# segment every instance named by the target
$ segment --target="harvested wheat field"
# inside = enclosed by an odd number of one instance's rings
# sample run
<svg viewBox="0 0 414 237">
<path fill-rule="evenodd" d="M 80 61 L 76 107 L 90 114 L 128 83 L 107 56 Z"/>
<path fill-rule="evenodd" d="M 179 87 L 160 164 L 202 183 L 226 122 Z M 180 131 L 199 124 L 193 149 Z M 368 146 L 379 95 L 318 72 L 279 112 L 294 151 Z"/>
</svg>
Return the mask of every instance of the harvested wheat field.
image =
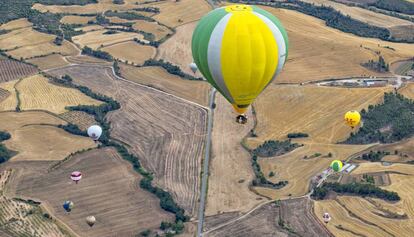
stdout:
<svg viewBox="0 0 414 237">
<path fill-rule="evenodd" d="M 375 225 L 371 225 L 356 217 L 355 217 L 353 213 L 349 213 L 348 210 L 341 206 L 337 201 L 333 200 L 325 200 L 321 201 L 316 201 L 314 209 L 316 215 L 319 219 L 322 224 L 324 219 L 322 217 L 325 212 L 329 213 L 332 219 L 326 226 L 331 233 L 335 236 L 352 237 L 358 236 L 377 237 L 389 237 L 390 235 L 386 233 Z"/>
<path fill-rule="evenodd" d="M 104 60 L 89 56 L 85 55 L 80 55 L 78 56 L 74 56 L 66 57 L 66 59 L 69 63 L 78 64 L 85 64 L 102 65 L 112 65 L 112 63 Z"/>
<path fill-rule="evenodd" d="M 392 87 L 368 88 L 357 88 L 353 89 L 332 87 L 271 85 L 258 98 L 255 103 L 255 109 L 257 113 L 258 124 L 256 130 L 258 138 L 252 138 L 249 140 L 264 142 L 265 140 L 274 139 L 285 140 L 288 133 L 297 132 L 303 132 L 309 134 L 308 140 L 320 143 L 334 143 L 345 140 L 352 131 L 343 121 L 343 117 L 346 112 L 350 110 L 360 110 L 367 107 L 372 104 L 377 104 L 382 101 L 384 92 L 390 91 Z"/>
<path fill-rule="evenodd" d="M 60 21 L 61 23 L 66 24 L 86 24 L 90 21 L 96 20 L 94 19 L 97 17 L 89 16 L 82 16 L 70 15 L 66 15 L 68 16 L 64 16 Z"/>
<path fill-rule="evenodd" d="M 77 54 L 79 50 L 73 45 L 69 41 L 64 41 L 61 46 L 55 45 L 53 42 L 56 36 L 39 32 L 34 30 L 31 28 L 23 28 L 14 30 L 6 34 L 0 35 L 0 48 L 3 50 L 7 50 L 6 54 L 18 59 L 22 58 L 27 59 L 40 56 L 48 55 L 54 53 L 59 53 L 63 55 L 73 55 Z"/>
<path fill-rule="evenodd" d="M 249 186 L 254 176 L 251 164 L 251 158 L 249 154 L 241 145 L 241 141 L 253 126 L 253 119 L 249 119 L 247 124 L 241 125 L 235 122 L 236 113 L 233 112 L 233 108 L 222 96 L 217 93 L 216 102 L 216 107 L 214 111 L 214 125 L 212 135 L 212 154 L 210 162 L 210 168 L 208 185 L 207 202 L 205 212 L 206 216 L 214 215 L 226 212 L 246 212 L 250 210 L 259 203 L 264 202 L 264 199 L 249 190 Z M 250 111 L 247 116 L 252 116 Z"/>
<path fill-rule="evenodd" d="M 12 175 L 13 170 L 4 170 L 0 175 L 0 236 L 26 236 L 59 237 L 66 237 L 71 236 L 67 231 L 59 227 L 54 220 L 43 217 L 44 212 L 39 204 L 33 204 L 29 203 L 24 200 L 17 200 L 4 194 L 5 189 L 7 188 L 9 179 Z M 7 233 L 7 235 L 3 235 L 2 232 Z"/>
<path fill-rule="evenodd" d="M 130 151 L 140 157 L 144 167 L 154 174 L 155 183 L 171 193 L 176 202 L 192 217 L 195 213 L 199 192 L 200 164 L 204 146 L 207 114 L 205 109 L 172 96 L 130 82 L 113 79 L 111 69 L 97 66 L 76 66 L 68 68 L 52 71 L 52 73 L 61 75 L 68 74 L 74 78 L 74 82 L 90 88 L 94 91 L 112 97 L 121 104 L 121 109 L 110 113 L 107 118 L 111 123 L 111 136 L 129 145 Z"/>
<path fill-rule="evenodd" d="M 6 111 L 15 110 L 17 105 L 17 98 L 16 91 L 14 87 L 18 80 L 13 80 L 15 81 L 12 81 L 0 83 L 0 89 L 4 90 L 3 91 L 3 94 L 8 93 L 8 95 L 5 99 L 3 96 L 3 100 L 0 101 L 0 111 Z"/>
<path fill-rule="evenodd" d="M 197 22 L 193 22 L 179 27 L 177 27 L 175 34 L 165 42 L 158 47 L 157 59 L 163 59 L 176 65 L 180 67 L 185 73 L 198 77 L 202 76 L 199 71 L 194 75 L 194 74 L 189 67 L 189 64 L 193 62 L 193 59 L 191 49 L 191 45 L 192 33 L 196 26 Z"/>
<path fill-rule="evenodd" d="M 35 74 L 39 71 L 36 68 L 30 65 L 13 60 L 5 59 L 0 59 L 0 83 L 14 80 L 30 76 Z"/>
<path fill-rule="evenodd" d="M 104 0 L 99 0 L 99 2 L 95 4 L 79 5 L 44 5 L 38 3 L 34 4 L 32 8 L 42 12 L 60 13 L 77 14 L 92 14 L 101 13 L 110 10 L 115 11 L 119 11 L 133 9 L 139 7 L 134 2 L 140 2 L 140 0 L 134 1 L 126 0 L 125 3 L 127 4 L 113 4 L 112 1 Z"/>
<path fill-rule="evenodd" d="M 0 30 L 12 30 L 24 28 L 30 27 L 33 25 L 25 18 L 21 18 L 19 19 L 10 21 L 0 26 Z"/>
<path fill-rule="evenodd" d="M 1 102 L 7 99 L 11 94 L 12 93 L 7 90 L 0 88 L 0 105 L 1 103 Z"/>
<path fill-rule="evenodd" d="M 91 148 L 96 146 L 92 140 L 86 137 L 75 136 L 66 132 L 62 129 L 56 127 L 57 125 L 66 124 L 66 122 L 45 112 L 22 112 L 18 113 L 14 112 L 2 112 L 0 115 L 0 130 L 6 131 L 11 134 L 11 138 L 3 142 L 7 148 L 19 152 L 10 160 L 14 161 L 19 160 L 61 160 L 70 154 L 79 150 Z"/>
<path fill-rule="evenodd" d="M 323 144 L 314 144 L 310 143 L 302 147 L 298 148 L 291 152 L 284 155 L 270 158 L 260 158 L 259 161 L 260 166 L 267 179 L 275 183 L 281 181 L 287 180 L 289 183 L 284 187 L 280 189 L 274 189 L 259 187 L 254 188 L 259 194 L 275 199 L 286 198 L 290 195 L 295 197 L 307 194 L 309 191 L 310 179 L 328 168 L 331 162 L 336 159 L 344 160 L 355 153 L 367 149 L 371 145 L 345 145 Z M 271 170 L 275 173 L 274 177 L 268 177 Z M 312 158 L 315 153 L 323 154 L 321 156 Z M 333 157 L 327 157 L 330 152 Z"/>
<path fill-rule="evenodd" d="M 133 28 L 136 30 L 140 30 L 145 32 L 152 33 L 155 37 L 155 39 L 156 41 L 161 39 L 167 36 L 168 35 L 173 33 L 171 30 L 164 26 L 159 24 L 158 22 L 151 22 L 143 20 L 138 20 L 134 22 Z"/>
<path fill-rule="evenodd" d="M 414 83 L 407 83 L 406 85 L 399 90 L 399 93 L 410 99 L 414 99 Z"/>
<path fill-rule="evenodd" d="M 206 82 L 200 81 L 196 81 L 186 80 L 174 75 L 170 74 L 164 69 L 160 67 L 133 67 L 122 64 L 120 64 L 121 72 L 122 77 L 135 82 L 159 89 L 160 90 L 173 94 L 177 96 L 197 103 L 206 106 L 208 103 L 208 92 L 210 87 Z"/>
<path fill-rule="evenodd" d="M 158 21 L 170 27 L 174 27 L 198 20 L 207 13 L 211 10 L 211 8 L 207 1 L 201 0 L 182 0 L 178 1 L 166 1 L 146 4 L 142 7 L 149 6 L 156 7 L 160 9 L 160 13 L 154 16 L 153 18 Z"/>
<path fill-rule="evenodd" d="M 390 155 L 387 155 L 382 158 L 381 161 L 404 163 L 414 160 L 414 138 L 408 138 L 410 139 L 406 139 L 399 142 L 388 144 L 380 144 L 376 146 L 369 150 L 378 151 L 386 151 L 390 152 Z M 395 154 L 395 152 L 396 151 L 399 153 Z"/>
<path fill-rule="evenodd" d="M 125 161 L 111 148 L 104 148 L 88 151 L 74 156 L 60 164 L 54 165 L 49 172 L 45 170 L 33 175 L 27 175 L 30 171 L 22 170 L 26 175 L 21 175 L 16 183 L 16 194 L 42 201 L 53 214 L 67 225 L 80 236 L 94 237 L 109 236 L 133 236 L 146 229 L 158 229 L 162 220 L 170 222 L 174 220 L 174 215 L 166 212 L 160 208 L 159 200 L 153 195 L 139 188 L 141 176 L 133 170 L 131 164 Z M 83 179 L 77 184 L 70 180 L 68 175 L 75 170 L 83 172 Z M 63 200 L 70 200 L 75 204 L 69 216 L 62 207 Z M 92 215 L 96 217 L 96 224 L 91 228 L 84 222 L 87 215 Z"/>
<path fill-rule="evenodd" d="M 82 111 L 69 111 L 59 115 L 59 117 L 68 122 L 77 125 L 81 130 L 85 131 L 91 126 L 97 123 L 92 115 L 86 113 Z"/>
<path fill-rule="evenodd" d="M 108 30 L 99 30 L 97 31 L 88 32 L 85 34 L 79 35 L 72 38 L 74 42 L 82 48 L 86 46 L 87 46 L 93 49 L 97 49 L 103 46 L 109 46 L 114 44 L 132 40 L 135 38 L 139 39 L 143 39 L 143 36 L 140 34 L 128 32 L 119 32 L 115 34 L 103 34 Z"/>
<path fill-rule="evenodd" d="M 330 237 L 331 235 L 322 223 L 320 223 L 313 213 L 314 202 L 305 197 L 301 198 L 284 200 L 281 202 L 280 213 L 280 217 L 285 225 L 290 227 L 296 233 L 301 236 L 318 237 Z"/>
<path fill-rule="evenodd" d="M 414 25 L 412 22 L 395 17 L 389 16 L 384 14 L 378 13 L 365 9 L 358 7 L 352 7 L 347 5 L 332 1 L 326 0 L 302 0 L 305 2 L 312 3 L 319 6 L 323 5 L 331 7 L 340 12 L 344 15 L 347 16 L 347 15 L 356 20 L 367 23 L 371 25 L 380 27 L 387 28 L 395 26 L 408 25 Z"/>
<path fill-rule="evenodd" d="M 63 113 L 67 111 L 66 107 L 70 106 L 85 105 L 99 105 L 103 103 L 85 95 L 78 90 L 73 88 L 64 87 L 49 83 L 48 79 L 41 75 L 36 75 L 24 79 L 17 84 L 16 88 L 19 92 L 19 97 L 21 102 L 20 107 L 23 110 L 45 110 L 57 114 Z"/>
<path fill-rule="evenodd" d="M 153 47 L 139 44 L 133 41 L 130 41 L 122 43 L 116 44 L 107 47 L 101 48 L 101 50 L 109 53 L 115 58 L 120 60 L 124 62 L 128 61 L 128 63 L 132 63 L 142 65 L 145 61 L 154 57 L 156 53 L 156 49 Z"/>
<path fill-rule="evenodd" d="M 53 54 L 44 57 L 32 58 L 34 59 L 26 60 L 30 63 L 35 65 L 41 70 L 45 70 L 53 68 L 61 67 L 69 65 L 69 64 L 64 58 L 64 57 L 59 54 Z"/>
<path fill-rule="evenodd" d="M 285 230 L 278 224 L 280 216 L 281 208 L 273 203 L 268 203 L 255 210 L 246 216 L 236 221 L 212 230 L 205 232 L 203 236 L 212 237 L 241 237 L 250 236 L 273 237 L 275 236 L 280 237 L 286 237 L 293 236 L 286 230 Z M 225 222 L 221 224 L 225 224 Z"/>
<path fill-rule="evenodd" d="M 304 14 L 293 11 L 268 7 L 263 7 L 279 18 L 287 30 L 290 45 L 289 56 L 284 69 L 280 76 L 276 79 L 275 83 L 298 82 L 312 81 L 331 78 L 340 78 L 352 76 L 369 75 L 380 75 L 361 66 L 361 64 L 371 59 L 378 60 L 378 56 L 374 51 L 380 51 L 385 60 L 389 63 L 403 59 L 411 58 L 414 50 L 414 44 L 407 44 L 393 43 L 371 38 L 363 38 L 334 29 L 326 26 L 324 21 L 318 19 Z M 385 45 L 394 49 L 385 48 Z"/>
</svg>

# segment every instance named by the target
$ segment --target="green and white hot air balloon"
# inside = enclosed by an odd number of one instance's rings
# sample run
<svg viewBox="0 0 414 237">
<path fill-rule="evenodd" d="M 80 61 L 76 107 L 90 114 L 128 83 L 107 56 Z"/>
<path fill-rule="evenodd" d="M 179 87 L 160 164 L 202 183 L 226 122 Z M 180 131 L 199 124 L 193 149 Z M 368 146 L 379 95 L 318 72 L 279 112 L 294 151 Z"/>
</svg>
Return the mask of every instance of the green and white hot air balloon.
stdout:
<svg viewBox="0 0 414 237">
<path fill-rule="evenodd" d="M 192 41 L 192 54 L 197 67 L 210 84 L 218 90 L 233 106 L 238 114 L 244 114 L 257 96 L 274 80 L 281 71 L 287 59 L 288 51 L 288 39 L 286 31 L 278 19 L 270 13 L 256 6 L 244 5 L 231 5 L 213 10 L 200 20 L 193 34 Z"/>
</svg>

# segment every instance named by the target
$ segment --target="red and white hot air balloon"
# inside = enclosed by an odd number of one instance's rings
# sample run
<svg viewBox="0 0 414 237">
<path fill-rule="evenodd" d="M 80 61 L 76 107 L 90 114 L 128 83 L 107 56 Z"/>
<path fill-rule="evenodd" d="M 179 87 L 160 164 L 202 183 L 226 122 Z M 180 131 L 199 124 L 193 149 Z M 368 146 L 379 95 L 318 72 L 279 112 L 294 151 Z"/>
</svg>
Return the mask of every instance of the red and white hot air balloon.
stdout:
<svg viewBox="0 0 414 237">
<path fill-rule="evenodd" d="M 71 180 L 75 182 L 76 182 L 76 185 L 82 178 L 82 173 L 78 171 L 75 171 L 71 173 Z"/>
</svg>

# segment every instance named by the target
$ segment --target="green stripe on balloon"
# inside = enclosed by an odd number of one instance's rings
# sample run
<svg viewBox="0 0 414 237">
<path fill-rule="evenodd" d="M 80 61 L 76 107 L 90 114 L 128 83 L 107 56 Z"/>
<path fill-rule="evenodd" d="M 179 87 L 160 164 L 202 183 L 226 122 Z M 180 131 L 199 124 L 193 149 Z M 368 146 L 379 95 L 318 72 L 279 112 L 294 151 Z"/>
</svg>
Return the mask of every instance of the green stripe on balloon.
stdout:
<svg viewBox="0 0 414 237">
<path fill-rule="evenodd" d="M 210 84 L 214 87 L 222 94 L 224 94 L 218 87 L 213 79 L 210 71 L 208 65 L 207 55 L 209 42 L 213 31 L 217 24 L 227 13 L 224 8 L 223 8 L 212 11 L 201 19 L 195 30 L 193 34 L 192 43 L 192 48 L 193 58 L 198 67 L 200 71 L 205 77 Z"/>
</svg>

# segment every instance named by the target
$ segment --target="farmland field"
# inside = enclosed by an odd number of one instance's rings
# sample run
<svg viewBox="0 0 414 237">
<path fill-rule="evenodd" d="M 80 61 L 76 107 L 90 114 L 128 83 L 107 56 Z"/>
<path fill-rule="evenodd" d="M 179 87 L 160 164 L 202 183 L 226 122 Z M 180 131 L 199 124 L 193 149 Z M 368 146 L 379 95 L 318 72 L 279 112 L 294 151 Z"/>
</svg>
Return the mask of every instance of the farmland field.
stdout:
<svg viewBox="0 0 414 237">
<path fill-rule="evenodd" d="M 19 96 L 21 101 L 20 109 L 25 110 L 46 110 L 58 114 L 68 111 L 64 108 L 68 106 L 87 105 L 98 105 L 102 103 L 85 95 L 76 89 L 59 86 L 49 83 L 48 79 L 40 75 L 36 75 L 34 76 L 23 79 L 16 87 L 20 94 Z"/>
<path fill-rule="evenodd" d="M 26 18 L 22 18 L 20 19 L 14 20 L 6 23 L 0 26 L 0 30 L 13 30 L 22 28 L 31 27 L 32 25 Z"/>
<path fill-rule="evenodd" d="M 183 71 L 191 75 L 194 75 L 190 68 L 189 69 L 189 64 L 193 62 L 191 50 L 191 39 L 192 35 L 191 32 L 193 32 L 195 28 L 197 23 L 195 22 L 181 26 L 176 29 L 176 33 L 159 47 L 157 57 L 159 59 L 163 59 L 172 63 L 179 66 Z M 195 76 L 200 77 L 201 75 L 198 71 Z"/>
<path fill-rule="evenodd" d="M 0 236 L 31 236 L 38 237 L 39 236 L 50 237 L 65 237 L 70 236 L 67 231 L 61 229 L 52 219 L 44 218 L 42 209 L 37 205 L 24 202 L 26 201 L 16 200 L 12 197 L 7 197 L 4 193 L 9 180 L 12 175 L 13 170 L 5 170 L 0 173 Z M 8 234 L 7 235 L 3 235 L 3 231 Z"/>
<path fill-rule="evenodd" d="M 161 187 L 169 191 L 178 204 L 191 216 L 195 213 L 199 190 L 199 181 L 200 165 L 205 136 L 206 114 L 205 110 L 192 104 L 187 103 L 175 97 L 160 93 L 148 88 L 143 87 L 127 81 L 113 80 L 111 69 L 89 66 L 81 67 L 77 66 L 53 71 L 52 74 L 69 74 L 74 78 L 74 82 L 90 88 L 94 91 L 112 97 L 121 104 L 121 109 L 110 113 L 107 119 L 112 123 L 111 136 L 129 145 L 131 151 L 140 157 L 145 168 L 154 173 L 155 182 Z"/>
<path fill-rule="evenodd" d="M 23 167 L 22 174 L 18 177 L 14 188 L 17 195 L 41 200 L 55 216 L 66 224 L 79 235 L 91 237 L 112 236 L 133 236 L 146 229 L 157 229 L 162 221 L 173 221 L 173 215 L 162 210 L 159 205 L 159 200 L 153 195 L 139 188 L 139 183 L 141 176 L 136 173 L 128 162 L 123 160 L 113 148 L 102 148 L 76 155 L 47 171 L 43 170 L 36 173 Z M 77 185 L 68 178 L 73 170 L 79 170 L 84 174 L 82 179 Z M 70 200 L 74 203 L 74 207 L 70 214 L 65 213 L 61 203 L 65 200 Z M 97 222 L 91 229 L 84 221 L 87 215 L 95 215 Z"/>
<path fill-rule="evenodd" d="M 175 95 L 185 99 L 190 100 L 199 104 L 203 105 L 207 105 L 207 101 L 209 86 L 206 82 L 198 81 L 194 81 L 186 80 L 174 75 L 167 73 L 163 68 L 157 67 L 140 67 L 140 68 L 128 66 L 121 63 L 120 67 L 122 76 L 129 80 L 142 84 L 150 86 Z"/>
<path fill-rule="evenodd" d="M 399 94 L 400 93 L 406 97 L 412 99 L 414 99 L 414 83 L 408 83 L 408 84 L 404 86 L 404 87 L 399 90 Z"/>
<path fill-rule="evenodd" d="M 66 57 L 66 59 L 69 63 L 80 64 L 87 64 L 104 65 L 112 65 L 112 63 L 104 60 L 89 56 L 85 55 L 80 55 L 78 56 L 74 56 Z"/>
<path fill-rule="evenodd" d="M 149 46 L 141 45 L 133 41 L 130 41 L 126 42 L 112 45 L 107 47 L 101 48 L 101 50 L 109 53 L 115 58 L 120 60 L 124 62 L 127 61 L 130 63 L 141 65 L 147 60 L 154 57 L 156 53 L 156 49 L 153 47 Z"/>
<path fill-rule="evenodd" d="M 80 14 L 92 14 L 101 13 L 110 10 L 115 11 L 119 11 L 132 9 L 138 7 L 133 3 L 142 1 L 140 0 L 135 1 L 125 0 L 126 4 L 113 4 L 112 1 L 102 0 L 95 4 L 88 4 L 83 6 L 79 5 L 70 5 L 66 6 L 62 5 L 45 5 L 37 3 L 33 5 L 33 9 L 35 9 L 41 12 L 46 12 L 48 11 L 52 13 L 57 13 Z"/>
<path fill-rule="evenodd" d="M 101 47 L 102 46 L 107 46 L 123 42 L 132 40 L 135 38 L 139 39 L 143 39 L 143 36 L 140 34 L 129 32 L 119 32 L 115 34 L 103 34 L 108 30 L 98 30 L 96 31 L 92 31 L 85 34 L 80 35 L 73 37 L 73 41 L 79 46 L 82 48 L 86 46 L 87 46 L 93 49 L 97 49 Z"/>
<path fill-rule="evenodd" d="M 70 111 L 59 115 L 59 117 L 66 121 L 67 121 L 78 126 L 81 130 L 85 131 L 91 126 L 95 124 L 96 124 L 96 122 L 93 116 L 86 113 L 82 111 Z"/>
<path fill-rule="evenodd" d="M 355 153 L 367 149 L 370 145 L 345 145 L 323 144 L 305 144 L 304 146 L 284 155 L 270 158 L 263 158 L 259 159 L 260 166 L 267 179 L 273 182 L 277 182 L 285 180 L 289 182 L 286 186 L 280 189 L 274 189 L 259 187 L 253 188 L 260 194 L 274 199 L 287 198 L 291 195 L 295 197 L 304 195 L 309 192 L 310 181 L 312 177 L 320 173 L 324 170 L 328 168 L 330 163 L 335 159 L 343 160 Z M 275 177 L 268 177 L 271 170 L 275 173 Z M 318 157 L 312 158 L 315 153 L 323 154 Z M 332 157 L 327 157 L 328 153 L 332 153 Z M 304 159 L 305 155 L 309 158 Z"/>
<path fill-rule="evenodd" d="M 13 60 L 5 59 L 0 59 L 0 83 L 14 80 L 22 78 L 36 74 L 38 70 L 34 67 L 30 65 L 19 62 Z"/>
<path fill-rule="evenodd" d="M 57 127 L 56 126 L 60 124 L 66 124 L 66 122 L 45 112 L 22 112 L 18 113 L 14 112 L 2 112 L 0 115 L 0 130 L 9 132 L 11 134 L 11 138 L 3 142 L 7 148 L 19 152 L 10 160 L 62 160 L 71 153 L 80 150 L 95 147 L 96 145 L 89 138 L 72 135 Z"/>
<path fill-rule="evenodd" d="M 248 125 L 241 125 L 234 122 L 237 115 L 233 110 L 232 106 L 221 96 L 217 94 L 216 101 L 217 106 L 214 113 L 214 125 L 212 135 L 212 154 L 210 162 L 210 168 L 206 208 L 205 212 L 207 216 L 219 214 L 223 212 L 246 212 L 258 204 L 265 201 L 263 198 L 250 191 L 249 187 L 254 175 L 251 166 L 251 158 L 248 152 L 244 150 L 240 143 L 242 139 L 250 130 L 253 126 L 253 119 L 249 119 Z M 247 115 L 251 117 L 251 111 Z"/>
<path fill-rule="evenodd" d="M 37 66 L 40 70 L 44 70 L 52 68 L 60 67 L 65 66 L 70 64 L 59 54 L 54 54 L 43 57 L 34 58 L 26 61 L 33 64 Z"/>
<path fill-rule="evenodd" d="M 16 89 L 15 91 L 14 87 L 18 80 L 13 80 L 15 81 L 12 81 L 0 83 L 0 88 L 5 91 L 6 91 L 10 94 L 0 102 L 0 111 L 4 111 L 13 110 L 13 112 L 16 108 L 17 104 Z"/>
<path fill-rule="evenodd" d="M 87 16 L 81 16 L 71 15 L 67 15 L 62 18 L 60 22 L 64 24 L 87 24 L 89 20 L 90 21 L 92 21 L 96 18 L 95 17 Z"/>
<path fill-rule="evenodd" d="M 358 88 L 354 89 L 330 87 L 306 86 L 289 86 L 276 85 L 268 87 L 256 101 L 255 106 L 258 122 L 256 132 L 259 137 L 250 140 L 258 140 L 261 142 L 271 139 L 286 139 L 287 133 L 302 132 L 309 134 L 309 139 L 315 142 L 324 143 L 333 143 L 345 140 L 352 130 L 343 123 L 343 117 L 346 112 L 350 110 L 360 110 L 367 107 L 371 104 L 376 104 L 382 101 L 384 92 L 390 91 L 391 87 L 375 88 Z"/>
<path fill-rule="evenodd" d="M 157 23 L 158 22 L 151 22 L 143 20 L 138 20 L 134 22 L 133 28 L 136 30 L 140 30 L 146 32 L 151 33 L 155 36 L 155 40 L 159 40 L 165 37 L 169 34 L 172 34 L 172 31 L 166 27 Z"/>
</svg>

